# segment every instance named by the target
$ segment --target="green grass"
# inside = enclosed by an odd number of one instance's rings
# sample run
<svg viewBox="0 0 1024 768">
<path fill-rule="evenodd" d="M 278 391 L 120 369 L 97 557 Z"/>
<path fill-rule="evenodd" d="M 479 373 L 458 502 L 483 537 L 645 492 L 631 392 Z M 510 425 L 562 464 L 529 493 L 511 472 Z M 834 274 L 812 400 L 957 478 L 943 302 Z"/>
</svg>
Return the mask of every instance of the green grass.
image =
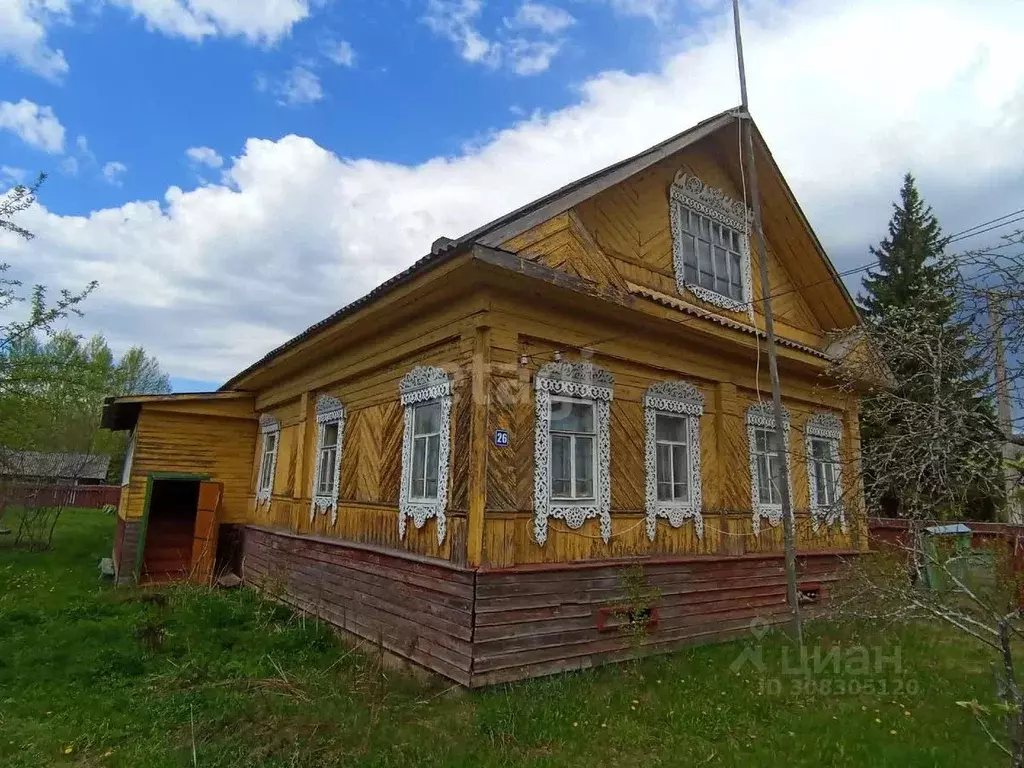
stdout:
<svg viewBox="0 0 1024 768">
<path fill-rule="evenodd" d="M 782 667 L 782 638 L 764 638 L 765 671 L 729 672 L 729 667 L 746 646 L 743 642 L 702 647 L 644 661 L 466 693 L 451 691 L 445 681 L 422 682 L 400 673 L 382 671 L 374 657 L 345 645 L 320 623 L 302 620 L 244 590 L 211 593 L 193 588 L 171 588 L 158 594 L 100 585 L 96 564 L 110 550 L 115 518 L 92 510 L 68 511 L 59 523 L 52 552 L 0 551 L 0 766 L 192 766 L 194 746 L 198 766 L 514 766 L 693 765 L 722 766 L 1000 766 L 1001 759 L 957 699 L 992 699 L 986 652 L 950 636 L 920 628 L 886 635 L 847 628 L 812 627 L 811 641 L 824 647 L 839 642 L 899 648 L 902 669 L 858 675 L 856 667 L 817 675 L 810 692 Z M 822 692 L 822 686 L 841 682 L 847 692 Z"/>
</svg>

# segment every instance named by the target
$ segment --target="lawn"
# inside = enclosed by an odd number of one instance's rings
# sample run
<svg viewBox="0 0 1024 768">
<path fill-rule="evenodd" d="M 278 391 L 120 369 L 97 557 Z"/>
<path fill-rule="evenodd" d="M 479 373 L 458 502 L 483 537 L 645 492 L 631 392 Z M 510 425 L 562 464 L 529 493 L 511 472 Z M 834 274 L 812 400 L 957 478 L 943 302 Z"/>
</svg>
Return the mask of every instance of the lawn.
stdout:
<svg viewBox="0 0 1024 768">
<path fill-rule="evenodd" d="M 51 552 L 34 553 L 0 547 L 0 762 L 4 766 L 414 766 L 593 766 L 616 765 L 743 766 L 925 766 L 1002 765 L 1002 759 L 957 700 L 992 699 L 986 652 L 924 627 L 886 634 L 823 626 L 810 628 L 811 647 L 860 644 L 892 656 L 899 648 L 899 668 L 890 660 L 881 672 L 864 668 L 858 652 L 844 651 L 839 671 L 830 666 L 810 678 L 796 673 L 783 655 L 785 640 L 770 635 L 762 640 L 763 670 L 750 663 L 735 673 L 729 667 L 754 641 L 693 648 L 670 656 L 468 693 L 381 668 L 375 656 L 339 641 L 325 625 L 301 618 L 244 590 L 211 592 L 180 587 L 156 593 L 101 585 L 96 562 L 109 553 L 115 518 L 92 510 L 73 510 L 61 518 Z"/>
</svg>

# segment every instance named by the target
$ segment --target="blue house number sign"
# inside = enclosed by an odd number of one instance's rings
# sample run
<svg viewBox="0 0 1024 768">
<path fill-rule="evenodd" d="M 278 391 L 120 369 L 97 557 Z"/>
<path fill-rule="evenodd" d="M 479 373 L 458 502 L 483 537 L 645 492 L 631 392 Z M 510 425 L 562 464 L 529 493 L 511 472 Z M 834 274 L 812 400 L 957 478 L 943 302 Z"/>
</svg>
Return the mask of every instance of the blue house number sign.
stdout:
<svg viewBox="0 0 1024 768">
<path fill-rule="evenodd" d="M 494 442 L 497 447 L 506 447 L 509 443 L 509 434 L 507 430 L 501 429 L 496 429 L 494 437 Z"/>
</svg>

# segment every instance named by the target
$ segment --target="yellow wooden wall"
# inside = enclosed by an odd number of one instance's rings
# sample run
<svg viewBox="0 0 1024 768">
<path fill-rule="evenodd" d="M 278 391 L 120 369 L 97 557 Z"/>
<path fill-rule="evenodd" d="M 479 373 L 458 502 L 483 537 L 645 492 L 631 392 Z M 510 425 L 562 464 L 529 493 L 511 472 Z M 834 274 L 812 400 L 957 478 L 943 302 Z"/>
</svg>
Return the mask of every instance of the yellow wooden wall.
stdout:
<svg viewBox="0 0 1024 768">
<path fill-rule="evenodd" d="M 750 478 L 745 411 L 758 400 L 754 364 L 705 350 L 635 336 L 616 339 L 612 331 L 578 314 L 517 307 L 512 302 L 490 318 L 494 343 L 488 388 L 488 434 L 499 428 L 510 430 L 509 448 L 487 447 L 486 513 L 483 538 L 483 564 L 494 567 L 657 554 L 730 555 L 782 551 L 782 530 L 762 521 L 760 536 L 753 535 Z M 550 521 L 548 542 L 540 547 L 533 539 L 534 405 L 533 374 L 561 348 L 569 359 L 578 358 L 588 328 L 599 349 L 590 359 L 616 377 L 611 415 L 611 480 L 613 537 L 608 545 L 602 540 L 597 519 L 574 531 L 560 521 Z M 830 551 L 859 549 L 866 546 L 856 459 L 859 454 L 856 400 L 821 387 L 811 376 L 785 378 L 785 403 L 791 414 L 790 463 L 800 551 Z M 676 530 L 660 519 L 654 543 L 648 540 L 644 523 L 644 442 L 643 393 L 652 383 L 683 379 L 699 387 L 705 396 L 705 414 L 701 421 L 702 475 L 705 535 L 698 540 L 690 523 Z M 837 528 L 813 533 L 809 513 L 809 493 L 803 427 L 811 414 L 831 412 L 843 419 L 846 431 L 842 444 L 846 490 L 851 522 L 846 535 Z M 771 402 L 766 371 L 761 371 L 760 399 Z"/>
<path fill-rule="evenodd" d="M 210 475 L 210 479 L 224 485 L 220 522 L 241 522 L 247 517 L 247 501 L 252 483 L 251 470 L 257 426 L 251 400 L 220 402 L 212 401 L 198 405 L 166 403 L 143 405 L 135 429 L 135 442 L 129 484 L 122 488 L 119 512 L 123 518 L 131 520 L 142 517 L 148 475 L 153 472 L 178 472 Z"/>
<path fill-rule="evenodd" d="M 369 371 L 265 409 L 281 422 L 281 434 L 271 503 L 255 503 L 254 489 L 262 448 L 254 453 L 251 470 L 254 478 L 249 495 L 249 520 L 257 524 L 408 551 L 465 563 L 468 464 L 465 446 L 469 441 L 470 391 L 466 368 L 472 356 L 472 335 L 450 328 L 448 338 L 410 355 L 392 360 Z M 452 442 L 446 539 L 438 546 L 435 520 L 428 520 L 421 530 L 409 523 L 404 540 L 399 538 L 398 513 L 404 416 L 399 397 L 400 380 L 416 365 L 442 366 L 453 375 L 455 386 L 452 415 Z M 333 524 L 331 512 L 310 514 L 316 444 L 315 401 L 321 393 L 339 398 L 347 408 L 340 471 L 337 522 Z M 280 386 L 286 392 L 291 382 Z"/>
<path fill-rule="evenodd" d="M 742 190 L 704 142 L 677 154 L 583 202 L 570 210 L 502 244 L 503 248 L 603 286 L 625 289 L 629 282 L 672 296 L 679 296 L 674 275 L 669 191 L 678 170 L 688 172 L 737 200 L 743 200 Z M 815 347 L 824 343 L 824 331 L 805 299 L 803 285 L 791 276 L 778 257 L 777 248 L 792 248 L 780 226 L 773 229 L 781 243 L 768 242 L 768 272 L 778 335 Z M 746 312 L 731 312 L 705 303 L 689 292 L 680 297 L 691 303 L 742 322 L 750 322 Z M 753 297 L 763 296 L 756 249 L 752 248 Z M 756 326 L 763 328 L 762 303 L 754 302 Z M 805 248 L 801 255 L 804 260 L 819 260 L 818 252 Z"/>
</svg>

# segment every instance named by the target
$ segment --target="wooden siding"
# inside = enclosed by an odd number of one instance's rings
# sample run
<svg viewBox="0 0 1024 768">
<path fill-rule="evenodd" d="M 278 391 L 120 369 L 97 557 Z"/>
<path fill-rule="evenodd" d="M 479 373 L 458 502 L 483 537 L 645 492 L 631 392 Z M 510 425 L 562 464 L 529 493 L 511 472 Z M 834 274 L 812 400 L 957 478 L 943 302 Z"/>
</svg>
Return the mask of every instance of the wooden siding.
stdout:
<svg viewBox="0 0 1024 768">
<path fill-rule="evenodd" d="M 487 498 L 482 563 L 490 567 L 510 567 L 524 564 L 570 562 L 621 557 L 679 554 L 714 556 L 782 552 L 782 530 L 762 519 L 760 534 L 753 533 L 748 438 L 745 417 L 747 407 L 757 401 L 758 391 L 694 375 L 693 352 L 689 348 L 648 358 L 636 344 L 620 354 L 592 356 L 593 362 L 615 375 L 614 398 L 610 412 L 612 540 L 604 543 L 596 518 L 574 531 L 560 521 L 549 521 L 549 540 L 541 547 L 533 537 L 534 437 L 534 372 L 554 355 L 555 346 L 548 339 L 513 335 L 508 333 L 496 335 L 495 359 L 514 361 L 491 370 L 488 431 L 503 427 L 510 430 L 510 446 L 490 449 L 487 465 Z M 783 398 L 791 414 L 790 464 L 800 552 L 820 552 L 866 548 L 862 515 L 855 515 L 861 496 L 856 461 L 859 451 L 855 402 L 790 378 L 789 391 L 799 395 Z M 652 383 L 684 378 L 702 390 L 706 409 L 701 421 L 701 460 L 705 537 L 697 538 L 692 522 L 675 529 L 659 518 L 655 540 L 651 543 L 645 530 L 644 393 Z M 803 427 L 810 415 L 821 412 L 835 413 L 843 419 L 846 431 L 842 445 L 846 499 L 851 500 L 848 532 L 844 534 L 835 526 L 815 532 L 811 523 Z M 707 371 L 713 376 L 743 380 L 751 372 L 742 365 L 720 361 L 724 372 Z"/>
<path fill-rule="evenodd" d="M 333 624 L 369 642 L 465 685 L 469 685 L 472 660 L 472 616 L 474 596 L 474 573 L 459 568 L 389 554 L 377 548 L 364 548 L 322 538 L 302 537 L 250 526 L 245 532 L 243 570 L 245 582 L 258 586 L 265 594 Z"/>
<path fill-rule="evenodd" d="M 601 286 L 624 287 L 626 280 L 672 296 L 679 296 L 674 275 L 669 192 L 677 171 L 686 171 L 737 200 L 743 200 L 743 191 L 734 172 L 730 172 L 715 152 L 713 142 L 704 141 L 577 205 L 572 211 L 560 215 L 504 243 L 502 247 L 531 260 L 560 269 Z M 773 222 L 767 250 L 769 278 L 778 335 L 818 348 L 825 342 L 823 326 L 803 294 L 813 287 L 811 279 L 800 283 L 790 273 L 779 258 L 779 249 L 786 249 L 791 261 L 822 261 L 809 240 L 801 240 L 797 254 L 792 253 L 795 236 L 788 233 L 783 222 L 795 227 L 791 219 L 782 217 L 786 203 L 777 203 L 779 222 Z M 740 321 L 748 321 L 746 312 L 730 312 L 705 303 L 688 292 L 683 298 L 697 305 Z M 762 293 L 756 249 L 752 248 L 752 296 L 759 297 Z M 756 325 L 763 328 L 762 306 L 755 302 Z M 814 269 L 807 273 L 818 276 Z"/>
<path fill-rule="evenodd" d="M 644 585 L 641 608 L 654 608 L 656 619 L 641 639 L 643 653 L 665 652 L 684 645 L 744 635 L 756 620 L 758 627 L 784 621 L 787 616 L 784 566 L 781 556 L 754 557 L 649 559 L 639 563 L 610 561 L 575 567 L 559 566 L 473 571 L 405 554 L 318 537 L 295 535 L 249 525 L 244 532 L 243 578 L 269 597 L 329 622 L 377 646 L 466 686 L 479 687 L 627 659 L 637 652 L 636 642 L 624 629 L 622 609 L 639 596 L 626 586 L 626 577 L 639 574 Z M 824 600 L 842 562 L 836 555 L 808 555 L 798 559 L 799 583 L 818 588 Z"/>
<path fill-rule="evenodd" d="M 472 359 L 472 337 L 452 336 L 449 328 L 449 338 L 406 359 L 267 409 L 282 424 L 271 503 L 255 504 L 254 487 L 262 452 L 261 441 L 254 455 L 252 466 L 253 486 L 249 492 L 249 522 L 301 534 L 309 534 L 386 547 L 465 564 L 468 473 L 468 445 L 472 404 L 469 375 L 465 369 Z M 448 531 L 443 543 L 437 544 L 436 520 L 428 520 L 421 530 L 409 523 L 404 540 L 398 537 L 398 506 L 402 465 L 404 411 L 399 398 L 399 383 L 408 371 L 418 365 L 436 365 L 449 370 L 455 383 L 451 428 L 452 445 L 449 480 Z M 340 468 L 337 523 L 332 523 L 331 512 L 311 514 L 311 497 L 316 458 L 315 400 L 321 392 L 339 398 L 347 408 Z"/>
<path fill-rule="evenodd" d="M 209 475 L 211 479 L 225 485 L 221 508 L 221 522 L 235 522 L 245 520 L 247 513 L 247 500 L 252 482 L 251 471 L 257 428 L 255 417 L 222 416 L 144 405 L 135 428 L 135 444 L 129 485 L 123 488 L 120 512 L 122 517 L 132 520 L 142 517 L 148 476 L 154 472 L 177 472 Z"/>
<path fill-rule="evenodd" d="M 626 607 L 631 596 L 622 579 L 631 565 L 627 563 L 604 563 L 589 567 L 572 568 L 558 567 L 485 572 L 478 573 L 474 617 L 472 686 L 483 686 L 630 659 L 639 651 L 631 635 L 623 631 L 625 621 L 608 610 L 617 606 Z M 656 612 L 656 622 L 649 626 L 639 645 L 643 653 L 665 652 L 681 646 L 746 635 L 756 620 L 759 627 L 787 620 L 785 567 L 780 556 L 700 560 L 669 560 L 638 563 L 649 596 L 639 608 L 652 607 Z M 797 572 L 800 583 L 818 586 L 827 597 L 828 584 L 836 578 L 840 560 L 832 555 L 800 557 Z"/>
</svg>

